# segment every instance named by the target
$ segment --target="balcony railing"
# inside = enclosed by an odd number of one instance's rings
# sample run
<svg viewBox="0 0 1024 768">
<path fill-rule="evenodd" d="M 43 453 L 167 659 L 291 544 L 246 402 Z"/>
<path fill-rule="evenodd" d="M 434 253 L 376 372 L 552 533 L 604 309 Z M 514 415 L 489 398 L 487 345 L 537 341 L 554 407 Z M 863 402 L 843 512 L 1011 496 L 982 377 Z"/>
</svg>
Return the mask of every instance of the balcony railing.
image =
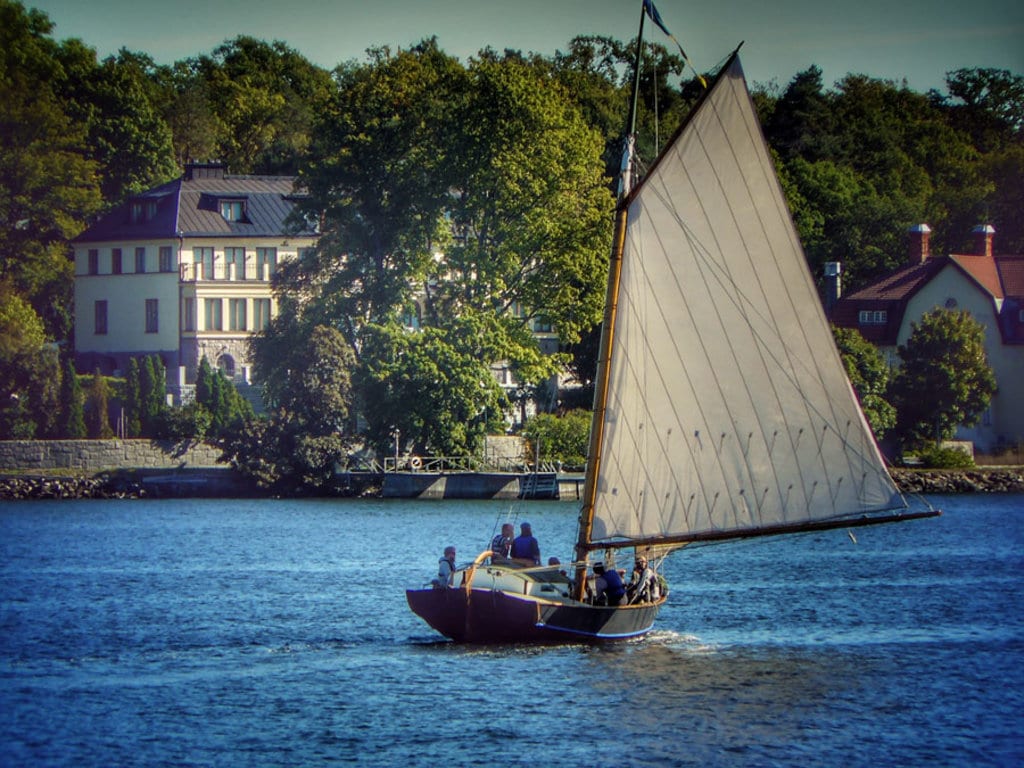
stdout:
<svg viewBox="0 0 1024 768">
<path fill-rule="evenodd" d="M 273 272 L 273 264 L 263 264 L 259 265 L 247 263 L 243 265 L 220 263 L 209 264 L 197 263 L 184 263 L 179 266 L 180 282 L 225 281 L 233 281 L 240 282 L 244 281 L 269 282 Z"/>
</svg>

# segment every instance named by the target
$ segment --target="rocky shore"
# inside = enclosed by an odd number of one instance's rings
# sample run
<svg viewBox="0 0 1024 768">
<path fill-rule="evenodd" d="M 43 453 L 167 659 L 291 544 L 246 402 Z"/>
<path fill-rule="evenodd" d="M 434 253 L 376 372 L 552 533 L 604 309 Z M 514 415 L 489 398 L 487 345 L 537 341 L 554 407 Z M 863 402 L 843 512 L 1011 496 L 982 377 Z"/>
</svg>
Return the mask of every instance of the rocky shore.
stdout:
<svg viewBox="0 0 1024 768">
<path fill-rule="evenodd" d="M 1024 467 L 1007 467 L 1005 468 L 982 468 L 963 470 L 893 469 L 891 473 L 901 491 L 905 493 L 917 493 L 925 495 L 936 495 L 970 493 L 1024 493 Z"/>
<path fill-rule="evenodd" d="M 269 495 L 251 487 L 240 485 L 237 478 L 231 479 L 219 473 L 198 473 L 190 474 L 181 473 L 171 476 L 143 478 L 129 473 L 103 473 L 95 475 L 0 475 L 0 500 L 53 499 L 116 499 L 210 497 Z M 929 495 L 972 493 L 1024 493 L 1024 467 L 958 470 L 893 469 L 892 474 L 901 492 Z M 353 474 L 334 496 L 380 496 L 380 486 L 371 478 L 356 478 Z"/>
</svg>

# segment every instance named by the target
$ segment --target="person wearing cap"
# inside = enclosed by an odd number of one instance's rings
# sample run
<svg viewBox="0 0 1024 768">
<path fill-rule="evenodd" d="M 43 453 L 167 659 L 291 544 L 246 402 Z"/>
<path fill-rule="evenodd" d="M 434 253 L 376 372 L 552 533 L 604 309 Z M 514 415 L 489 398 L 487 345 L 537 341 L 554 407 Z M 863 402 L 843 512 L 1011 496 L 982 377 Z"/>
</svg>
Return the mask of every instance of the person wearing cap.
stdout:
<svg viewBox="0 0 1024 768">
<path fill-rule="evenodd" d="M 541 558 L 538 540 L 532 534 L 532 530 L 529 522 L 523 522 L 520 526 L 521 531 L 520 536 L 516 537 L 512 544 L 511 551 L 511 559 L 514 561 L 524 565 L 540 565 Z"/>
<path fill-rule="evenodd" d="M 602 562 L 596 562 L 592 568 L 595 575 L 595 603 L 613 606 L 618 606 L 627 592 L 619 572 L 613 568 L 606 570 Z"/>
<path fill-rule="evenodd" d="M 647 602 L 655 602 L 659 596 L 659 587 L 657 577 L 653 569 L 649 567 L 647 558 L 642 555 L 637 555 L 630 583 L 627 587 L 627 593 L 629 597 L 628 603 Z"/>
</svg>

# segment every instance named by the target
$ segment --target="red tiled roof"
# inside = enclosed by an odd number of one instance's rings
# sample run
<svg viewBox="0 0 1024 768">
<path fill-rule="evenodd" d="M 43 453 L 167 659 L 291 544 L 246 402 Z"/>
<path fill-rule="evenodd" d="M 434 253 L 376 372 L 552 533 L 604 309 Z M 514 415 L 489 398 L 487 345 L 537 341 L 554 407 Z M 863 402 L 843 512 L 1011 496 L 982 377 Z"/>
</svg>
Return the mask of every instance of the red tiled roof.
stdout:
<svg viewBox="0 0 1024 768">
<path fill-rule="evenodd" d="M 959 266 L 993 297 L 999 299 L 1003 298 L 1003 291 L 996 265 L 996 259 L 990 255 L 958 255 L 948 257 Z"/>
</svg>

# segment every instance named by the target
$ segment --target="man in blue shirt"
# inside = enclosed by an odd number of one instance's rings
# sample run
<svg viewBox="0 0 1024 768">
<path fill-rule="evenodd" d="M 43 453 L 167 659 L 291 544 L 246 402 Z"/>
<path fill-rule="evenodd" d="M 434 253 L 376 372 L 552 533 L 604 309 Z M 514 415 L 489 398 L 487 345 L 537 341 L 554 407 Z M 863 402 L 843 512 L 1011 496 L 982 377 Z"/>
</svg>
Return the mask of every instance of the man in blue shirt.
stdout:
<svg viewBox="0 0 1024 768">
<path fill-rule="evenodd" d="M 541 561 L 539 546 L 537 539 L 533 537 L 531 527 L 529 523 L 525 522 L 520 525 L 521 533 L 513 542 L 511 550 L 511 559 L 525 565 L 540 565 Z"/>
<path fill-rule="evenodd" d="M 605 604 L 618 607 L 627 591 L 617 570 L 611 568 L 606 570 L 602 562 L 594 563 L 593 570 L 595 577 L 595 604 Z"/>
</svg>

